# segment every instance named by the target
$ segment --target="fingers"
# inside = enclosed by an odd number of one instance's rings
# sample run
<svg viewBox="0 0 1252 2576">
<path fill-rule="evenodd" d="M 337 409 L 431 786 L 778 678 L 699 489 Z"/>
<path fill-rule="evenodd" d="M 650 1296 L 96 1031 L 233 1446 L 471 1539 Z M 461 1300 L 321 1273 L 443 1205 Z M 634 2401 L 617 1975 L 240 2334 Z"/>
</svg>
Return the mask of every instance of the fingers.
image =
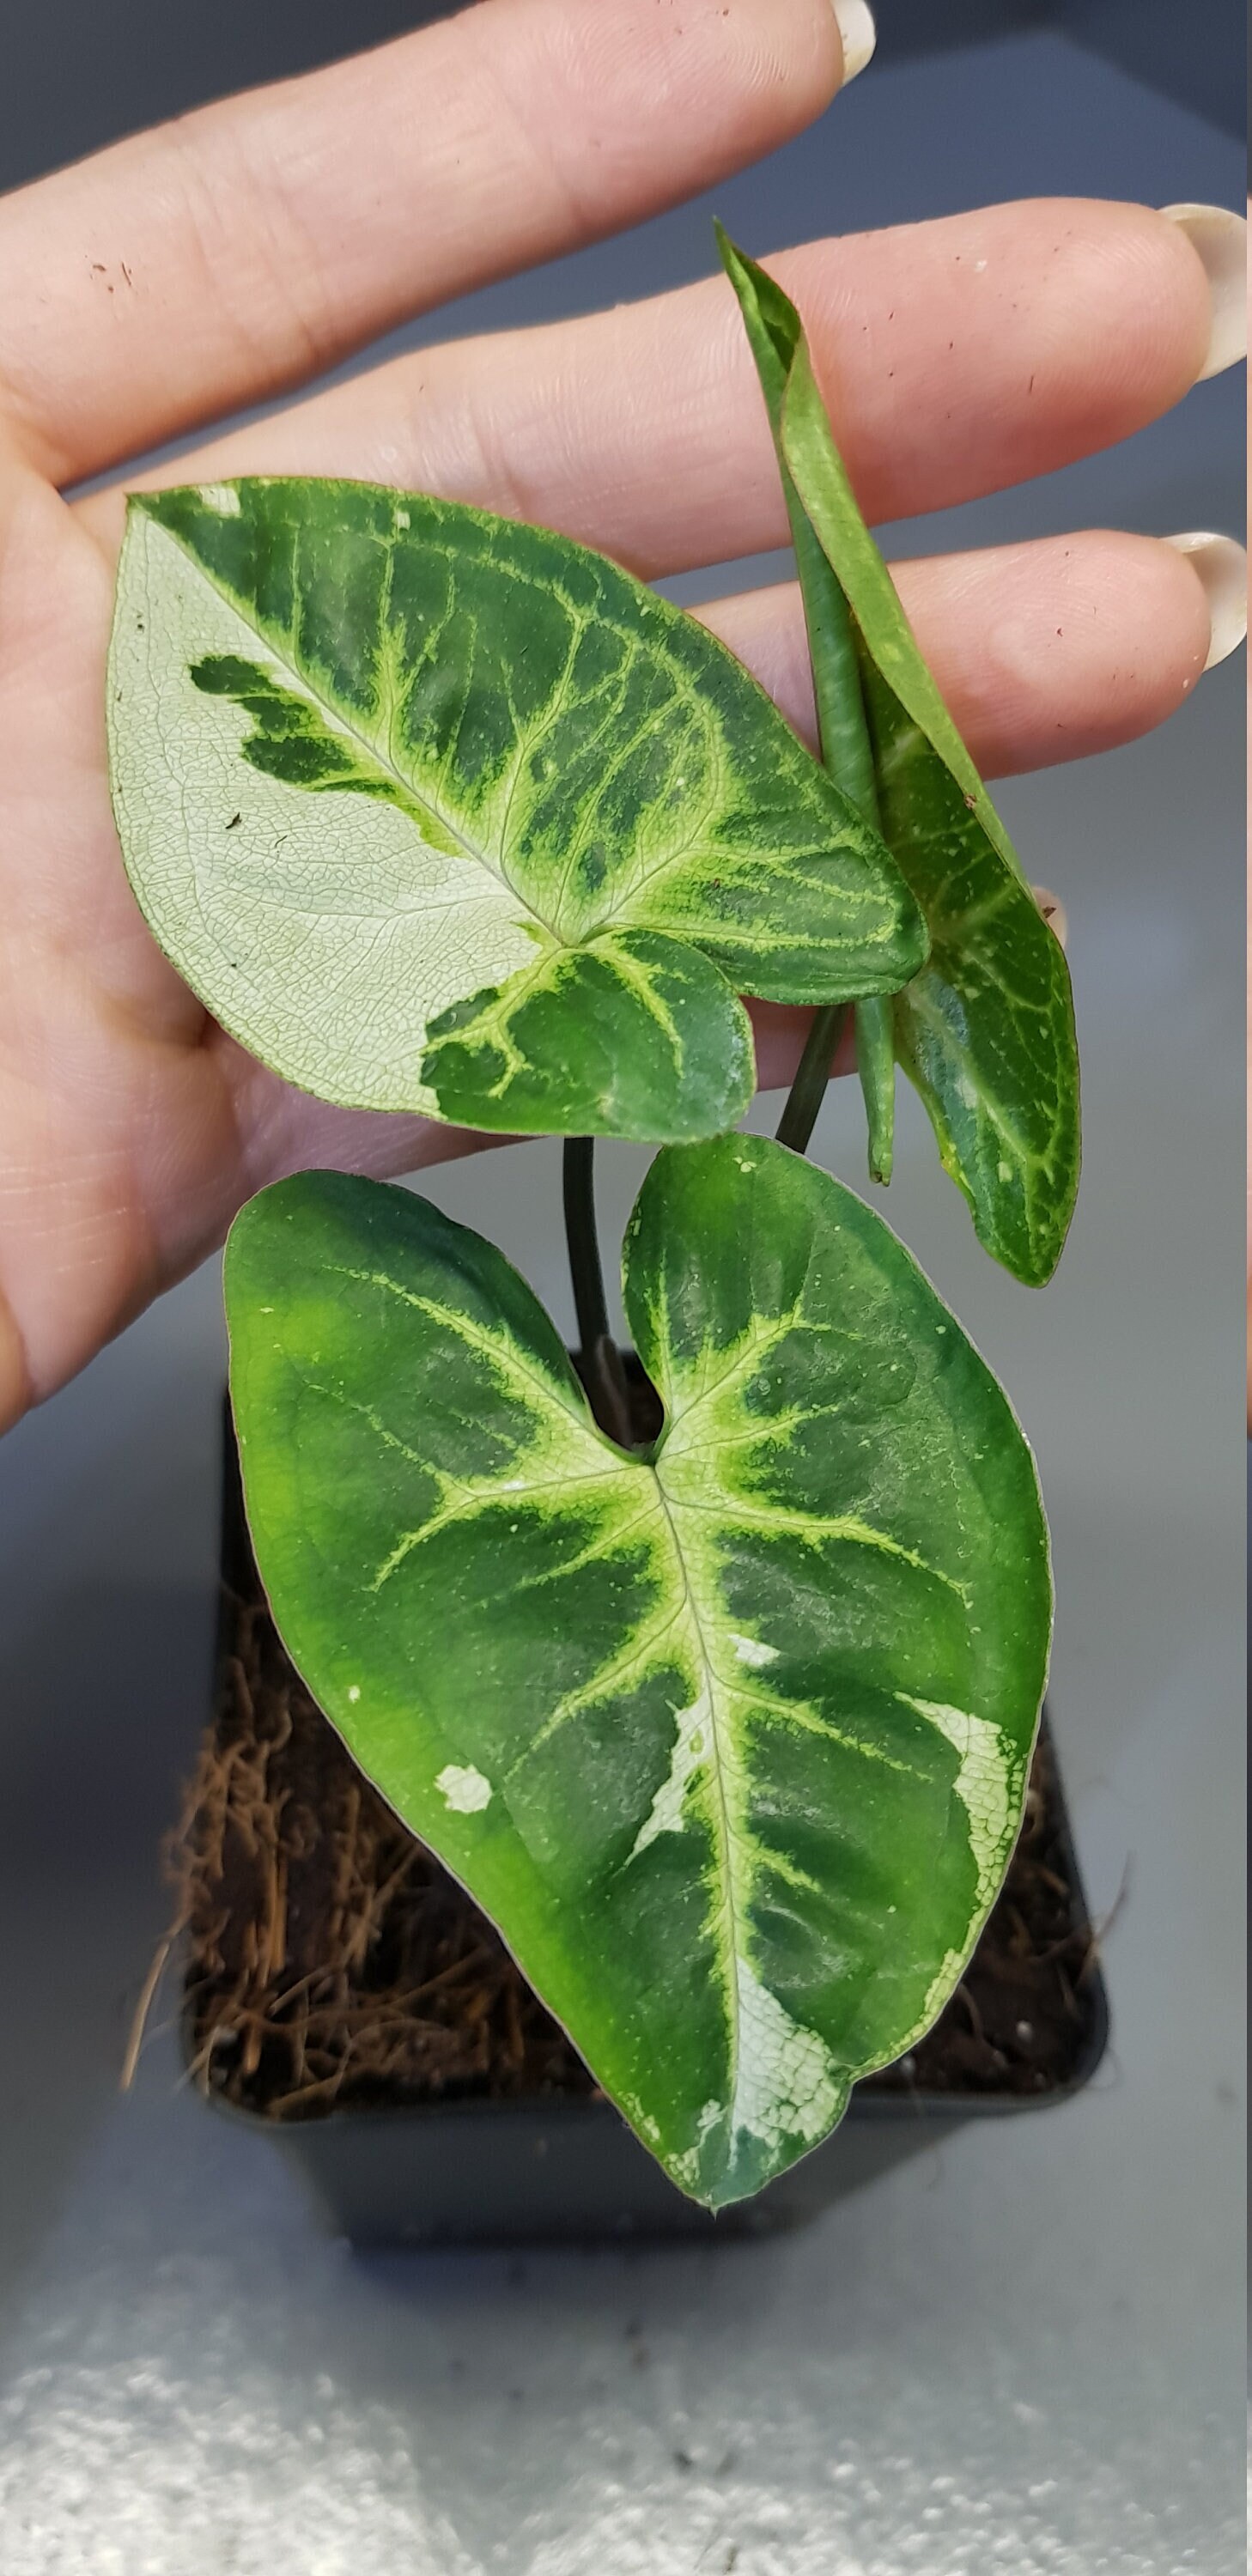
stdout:
<svg viewBox="0 0 1252 2576">
<path fill-rule="evenodd" d="M 772 263 L 802 308 L 840 443 L 867 517 L 885 521 L 947 505 L 1056 467 L 1123 437 L 1176 402 L 1204 367 L 1210 330 L 1210 288 L 1198 254 L 1180 227 L 1148 209 L 1097 202 L 1041 200 L 805 247 Z M 715 279 L 661 298 L 555 326 L 447 345 L 408 356 L 180 462 L 180 477 L 256 471 L 344 474 L 438 492 L 560 528 L 652 576 L 777 545 L 787 536 L 782 496 L 758 387 L 730 286 Z M 101 500 L 96 524 L 118 523 L 119 502 Z"/>
<path fill-rule="evenodd" d="M 1166 541 L 1116 532 L 1097 532 L 893 565 L 893 575 L 920 645 L 977 765 L 987 777 L 1011 774 L 1093 754 L 1136 737 L 1165 719 L 1188 695 L 1206 666 L 1210 648 L 1211 604 L 1191 559 Z M 812 688 L 803 616 L 797 587 L 784 585 L 723 600 L 698 612 L 760 680 L 809 743 L 816 740 Z"/>
<path fill-rule="evenodd" d="M 0 378 L 30 452 L 61 483 L 313 374 L 401 319 L 492 278 L 542 260 L 692 193 L 777 144 L 820 112 L 839 83 L 842 54 L 831 0 L 624 0 L 589 8 L 579 0 L 486 0 L 486 5 L 345 64 L 208 108 L 18 193 L 0 208 Z"/>
<path fill-rule="evenodd" d="M 753 1026 L 758 1091 L 766 1092 L 789 1087 L 798 1069 L 813 1016 L 812 1011 L 753 999 L 747 1005 Z M 850 1075 L 856 1068 L 855 1030 L 853 1014 L 849 1008 L 843 1020 L 831 1068 L 833 1075 Z"/>
</svg>

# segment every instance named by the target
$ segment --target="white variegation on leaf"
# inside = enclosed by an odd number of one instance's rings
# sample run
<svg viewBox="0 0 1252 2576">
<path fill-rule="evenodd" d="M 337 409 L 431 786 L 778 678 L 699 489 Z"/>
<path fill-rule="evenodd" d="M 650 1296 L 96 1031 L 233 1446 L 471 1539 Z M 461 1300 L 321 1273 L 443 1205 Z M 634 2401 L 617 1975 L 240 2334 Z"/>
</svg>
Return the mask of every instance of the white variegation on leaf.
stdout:
<svg viewBox="0 0 1252 2576">
<path fill-rule="evenodd" d="M 1050 1622 L 1049 1552 L 1031 1457 L 1003 1394 L 899 1242 L 850 1192 L 779 1146 L 743 1136 L 663 1152 L 646 1180 L 626 1239 L 624 1296 L 640 1355 L 664 1402 L 664 1430 L 649 1451 L 620 1451 L 596 1427 L 551 1323 L 499 1253 L 410 1193 L 336 1175 L 308 1174 L 263 1193 L 237 1220 L 226 1254 L 232 1385 L 250 1527 L 276 1619 L 299 1670 L 381 1791 L 477 1897 L 602 2084 L 683 2189 L 714 2207 L 754 2192 L 831 2129 L 857 2076 L 904 2051 L 949 1995 L 997 1890 L 1016 1834 L 1045 1674 Z"/>
<path fill-rule="evenodd" d="M 755 1063 L 741 992 L 814 1003 L 893 987 L 926 953 L 921 916 L 893 861 L 734 659 L 698 625 L 603 558 L 564 539 L 451 503 L 343 482 L 247 479 L 133 498 L 119 573 L 109 681 L 110 764 L 118 828 L 132 885 L 160 944 L 221 1023 L 276 1071 L 314 1094 L 353 1106 L 421 1112 L 479 1127 L 685 1140 L 730 1126 L 751 1094 Z"/>
</svg>

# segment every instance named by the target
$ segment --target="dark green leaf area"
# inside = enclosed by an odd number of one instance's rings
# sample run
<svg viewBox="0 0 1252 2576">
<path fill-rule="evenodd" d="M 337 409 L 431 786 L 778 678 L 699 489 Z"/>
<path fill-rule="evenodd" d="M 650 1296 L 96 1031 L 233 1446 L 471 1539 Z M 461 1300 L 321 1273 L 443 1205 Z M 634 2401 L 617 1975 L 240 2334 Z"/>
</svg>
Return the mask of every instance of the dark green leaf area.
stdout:
<svg viewBox="0 0 1252 2576">
<path fill-rule="evenodd" d="M 597 1431 L 549 1321 L 501 1255 L 406 1192 L 340 1176 L 307 1174 L 263 1194 L 235 1222 L 225 1264 L 233 1391 L 252 1536 L 281 1632 L 310 1686 L 386 1796 L 476 1894 L 603 2084 L 682 2187 L 714 2206 L 752 2191 L 826 2134 L 858 2074 L 904 2051 L 952 1991 L 1011 1851 L 1046 1665 L 1050 1602 L 1046 1539 L 1030 1455 L 1000 1390 L 887 1227 L 829 1178 L 776 1146 L 737 1136 L 662 1152 L 645 1182 L 627 1238 L 624 1285 L 633 1332 L 666 1407 L 663 1434 L 650 1454 L 621 1453 Z"/>
<path fill-rule="evenodd" d="M 210 486 L 145 496 L 134 506 L 168 530 L 331 718 L 334 734 L 356 735 L 359 765 L 380 766 L 459 834 L 466 855 L 493 866 L 562 945 L 614 924 L 718 940 L 718 961 L 753 990 L 775 992 L 800 962 L 806 985 L 841 998 L 852 977 L 885 992 L 925 954 L 923 926 L 881 842 L 830 784 L 741 665 L 703 629 L 602 557 L 559 537 L 456 505 L 364 485 L 273 479 L 226 486 L 227 510 Z"/>
<path fill-rule="evenodd" d="M 470 996 L 431 1022 L 420 1078 L 435 1093 L 441 1117 L 482 1130 L 599 1134 L 642 1140 L 689 1141 L 728 1128 L 744 1112 L 753 1093 L 755 1060 L 748 1014 L 723 976 L 695 948 L 637 931 L 601 938 L 580 949 L 546 950 L 504 985 Z"/>
<path fill-rule="evenodd" d="M 890 998 L 877 997 L 857 1003 L 855 1025 L 857 1064 L 867 1114 L 870 1178 L 883 1186 L 891 1181 L 894 1156 L 895 1062 L 893 1010 Z"/>
<path fill-rule="evenodd" d="M 436 499 L 343 482 L 272 478 L 191 487 L 131 498 L 110 649 L 110 783 L 129 878 L 158 942 L 221 1025 L 291 1084 L 344 1105 L 600 1133 L 620 1102 L 623 1135 L 681 1140 L 735 1115 L 744 1098 L 743 1021 L 723 988 L 814 1004 L 894 990 L 927 954 L 922 914 L 879 835 L 827 779 L 757 684 L 708 632 L 604 558 L 560 537 Z"/>
<path fill-rule="evenodd" d="M 931 959 L 894 1002 L 896 1051 L 930 1114 L 945 1168 L 963 1191 L 984 1247 L 1024 1284 L 1043 1285 L 1059 1261 L 1073 1209 L 1080 1159 L 1078 1067 L 1071 987 L 1064 953 L 1026 885 L 998 859 L 964 789 L 942 761 L 920 749 L 916 727 L 864 647 L 863 684 L 879 773 L 882 819 L 900 862 L 924 895 L 931 932 Z"/>
<path fill-rule="evenodd" d="M 802 336 L 797 309 L 766 272 L 737 248 L 715 220 L 718 249 L 735 292 L 757 369 L 773 438 L 789 518 L 809 643 L 823 767 L 866 820 L 878 829 L 877 789 L 863 703 L 853 627 L 845 593 L 796 489 L 783 448 L 784 409 L 792 368 Z"/>
<path fill-rule="evenodd" d="M 1055 1269 L 1072 1215 L 1080 1160 L 1078 1060 L 1068 971 L 1060 946 L 1040 917 L 1014 850 L 912 634 L 882 556 L 863 520 L 833 437 L 798 313 L 783 291 L 719 232 L 719 246 L 740 303 L 779 450 L 806 612 L 824 757 L 860 808 L 876 820 L 926 918 L 931 951 L 927 966 L 899 992 L 893 1007 L 895 1052 L 926 1103 L 946 1167 L 967 1199 L 980 1240 L 1017 1278 L 1040 1285 Z M 879 1178 L 890 1165 L 890 1108 L 884 1015 L 861 1014 L 858 1038 L 871 1127 L 871 1171 Z M 872 750 L 873 801 L 859 784 L 865 720 Z M 861 685 L 848 665 L 848 612 Z"/>
<path fill-rule="evenodd" d="M 631 2086 L 656 2051 L 664 2094 L 691 2133 L 701 2104 L 691 2095 L 717 2045 L 722 2009 L 692 1942 L 672 1956 L 677 1920 L 705 1911 L 683 1868 L 677 1908 L 657 1912 L 628 1855 L 666 1765 L 687 1677 L 664 1653 L 669 1568 L 657 1551 L 658 1511 L 651 1472 L 604 1442 L 547 1317 L 498 1252 L 407 1193 L 320 1173 L 283 1184 L 251 1204 L 231 1232 L 227 1276 L 234 1401 L 250 1520 L 282 1632 L 316 1693 L 384 1794 L 461 1876 L 501 1926 L 534 1981 L 620 2086 Z"/>
<path fill-rule="evenodd" d="M 393 522 L 393 496 L 377 487 L 347 486 L 358 497 L 349 517 L 325 507 L 300 508 L 300 483 L 275 479 L 221 487 L 230 505 L 222 507 L 217 487 L 184 486 L 135 498 L 133 506 L 175 535 L 222 593 L 248 607 L 255 630 L 269 642 L 299 643 L 295 663 L 346 711 L 361 717 L 376 711 L 378 696 L 378 641 L 387 583 L 387 548 Z M 341 487 L 308 485 L 309 496 Z"/>
<path fill-rule="evenodd" d="M 254 729 L 241 746 L 242 756 L 258 771 L 307 790 L 350 789 L 403 802 L 394 783 L 380 776 L 346 736 L 334 734 L 314 703 L 285 688 L 270 671 L 232 655 L 207 656 L 191 668 L 190 677 L 201 693 L 230 698 L 252 716 Z"/>
</svg>

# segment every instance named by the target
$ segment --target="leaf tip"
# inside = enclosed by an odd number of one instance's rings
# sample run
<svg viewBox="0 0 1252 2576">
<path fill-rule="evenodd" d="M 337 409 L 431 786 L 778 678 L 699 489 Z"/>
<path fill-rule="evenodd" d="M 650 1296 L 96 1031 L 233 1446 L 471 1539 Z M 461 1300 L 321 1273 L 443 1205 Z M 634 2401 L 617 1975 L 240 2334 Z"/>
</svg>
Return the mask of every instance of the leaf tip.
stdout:
<svg viewBox="0 0 1252 2576">
<path fill-rule="evenodd" d="M 734 283 L 736 272 L 743 272 L 749 265 L 744 254 L 732 238 L 719 217 L 715 215 L 713 219 L 713 231 L 718 252 L 723 265 Z"/>
</svg>

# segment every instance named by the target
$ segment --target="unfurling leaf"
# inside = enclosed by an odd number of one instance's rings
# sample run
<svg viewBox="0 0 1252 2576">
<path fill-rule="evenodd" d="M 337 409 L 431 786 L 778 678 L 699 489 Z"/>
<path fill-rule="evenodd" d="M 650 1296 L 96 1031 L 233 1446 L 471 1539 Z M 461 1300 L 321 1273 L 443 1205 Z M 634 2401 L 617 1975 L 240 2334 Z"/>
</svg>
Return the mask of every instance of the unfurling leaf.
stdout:
<svg viewBox="0 0 1252 2576">
<path fill-rule="evenodd" d="M 307 1174 L 268 1189 L 236 1219 L 225 1261 L 232 1383 L 250 1528 L 278 1626 L 298 1669 L 378 1788 L 481 1903 L 600 2081 L 681 2188 L 713 2207 L 746 2196 L 813 2146 L 840 2117 L 855 2077 L 906 2051 L 953 1991 L 1016 1839 L 1051 1625 L 1048 1547 L 1031 1455 L 1002 1392 L 896 1237 L 838 1183 L 777 1145 L 741 1135 L 662 1153 L 645 1181 L 626 1240 L 626 1313 L 666 1415 L 653 1449 L 627 1454 L 598 1432 L 551 1322 L 500 1253 L 409 1192 L 349 1177 Z"/>
<path fill-rule="evenodd" d="M 283 1076 L 346 1105 L 420 1112 L 473 1125 L 680 1140 L 724 1130 L 744 1108 L 755 1076 L 750 1029 L 738 992 L 814 1003 L 893 988 L 926 953 L 919 911 L 879 838 L 840 796 L 736 660 L 698 625 L 603 558 L 565 539 L 454 504 L 346 482 L 248 480 L 133 497 L 119 575 L 109 691 L 113 799 L 130 880 L 159 942 L 222 1025 Z"/>
<path fill-rule="evenodd" d="M 736 249 L 720 224 L 714 223 L 719 249 L 738 298 L 769 415 L 789 518 L 808 633 L 821 755 L 825 770 L 875 832 L 881 830 L 873 750 L 861 687 L 856 631 L 844 592 L 800 501 L 782 450 L 783 405 L 795 350 L 795 309 L 767 276 Z M 890 1181 L 894 1146 L 894 1033 L 890 996 L 860 997 L 855 1008 L 856 1057 L 868 1121 L 870 1177 L 884 1184 Z M 812 1118 L 792 1101 L 786 1117 L 795 1112 L 800 1132 L 786 1140 L 805 1149 Z"/>
<path fill-rule="evenodd" d="M 775 282 L 719 233 L 722 255 L 739 299 L 777 441 L 804 594 L 823 748 L 836 741 L 836 709 L 851 702 L 845 650 L 830 611 L 827 574 L 832 573 L 851 613 L 882 833 L 927 918 L 929 961 L 894 999 L 895 1051 L 929 1111 L 944 1165 L 967 1198 L 979 1239 L 995 1258 L 1027 1284 L 1042 1284 L 1056 1267 L 1074 1208 L 1080 1161 L 1078 1064 L 1070 983 L 1063 951 L 1039 912 L 1009 839 L 918 648 L 883 560 L 860 514 L 832 434 L 797 311 Z"/>
</svg>

